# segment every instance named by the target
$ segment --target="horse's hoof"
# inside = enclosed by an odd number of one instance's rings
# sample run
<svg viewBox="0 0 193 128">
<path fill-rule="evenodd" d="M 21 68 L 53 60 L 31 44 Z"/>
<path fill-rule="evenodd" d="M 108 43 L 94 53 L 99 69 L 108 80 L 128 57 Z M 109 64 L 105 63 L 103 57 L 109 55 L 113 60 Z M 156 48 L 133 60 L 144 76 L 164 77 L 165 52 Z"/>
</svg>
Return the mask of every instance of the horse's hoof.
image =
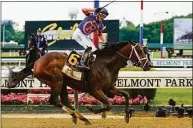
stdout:
<svg viewBox="0 0 193 128">
<path fill-rule="evenodd" d="M 92 124 L 88 119 L 85 123 L 85 125 L 92 125 Z"/>
<path fill-rule="evenodd" d="M 131 116 L 125 116 L 124 118 L 126 123 L 129 123 L 130 117 Z"/>
<path fill-rule="evenodd" d="M 129 123 L 129 121 L 133 114 L 135 110 L 132 108 L 127 112 L 126 113 L 125 119 L 124 117 L 126 123 Z"/>
<path fill-rule="evenodd" d="M 74 124 L 77 124 L 77 118 L 76 117 L 72 117 L 72 120 Z"/>
</svg>

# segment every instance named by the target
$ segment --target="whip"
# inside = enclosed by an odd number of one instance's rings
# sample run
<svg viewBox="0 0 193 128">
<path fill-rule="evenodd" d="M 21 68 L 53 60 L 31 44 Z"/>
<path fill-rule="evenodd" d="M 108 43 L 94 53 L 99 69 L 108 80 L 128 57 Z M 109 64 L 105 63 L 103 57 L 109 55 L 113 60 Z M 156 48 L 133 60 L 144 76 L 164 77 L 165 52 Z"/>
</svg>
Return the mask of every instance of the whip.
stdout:
<svg viewBox="0 0 193 128">
<path fill-rule="evenodd" d="M 114 0 L 104 6 L 100 8 L 105 8 L 106 7 L 112 3 L 116 1 Z"/>
</svg>

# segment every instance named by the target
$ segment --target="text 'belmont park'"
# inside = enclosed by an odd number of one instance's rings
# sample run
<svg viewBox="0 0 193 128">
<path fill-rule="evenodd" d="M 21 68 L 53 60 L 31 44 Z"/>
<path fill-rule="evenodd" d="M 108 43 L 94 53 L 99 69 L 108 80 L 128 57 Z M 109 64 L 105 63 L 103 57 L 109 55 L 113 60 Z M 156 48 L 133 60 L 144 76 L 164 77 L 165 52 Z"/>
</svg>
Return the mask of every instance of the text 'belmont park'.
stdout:
<svg viewBox="0 0 193 128">
<path fill-rule="evenodd" d="M 118 78 L 118 79 L 115 86 L 118 88 L 192 88 L 193 84 L 193 79 L 191 78 Z M 49 87 L 41 82 L 35 78 L 36 79 L 26 78 L 17 85 L 16 88 L 12 88 L 15 89 L 49 89 Z M 6 89 L 7 87 L 8 82 L 7 79 L 3 78 L 2 79 L 2 84 L 1 89 Z"/>
</svg>

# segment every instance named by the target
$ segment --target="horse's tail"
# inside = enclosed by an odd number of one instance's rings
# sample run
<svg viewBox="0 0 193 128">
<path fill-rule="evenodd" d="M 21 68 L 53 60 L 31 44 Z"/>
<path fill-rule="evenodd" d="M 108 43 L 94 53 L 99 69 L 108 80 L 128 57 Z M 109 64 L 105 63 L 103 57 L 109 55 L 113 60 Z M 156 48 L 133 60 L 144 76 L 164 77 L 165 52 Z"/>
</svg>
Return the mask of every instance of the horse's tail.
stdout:
<svg viewBox="0 0 193 128">
<path fill-rule="evenodd" d="M 18 83 L 28 76 L 33 74 L 32 70 L 30 70 L 34 68 L 33 67 L 35 63 L 36 62 L 34 62 L 30 64 L 25 67 L 25 68 L 18 72 L 14 72 L 10 67 L 8 67 L 9 71 L 8 82 L 7 87 L 10 88 L 15 88 Z"/>
<path fill-rule="evenodd" d="M 14 72 L 9 66 L 8 68 L 9 72 L 8 81 L 7 87 L 9 88 L 13 88 L 16 87 L 17 83 L 18 83 L 17 80 L 16 75 L 17 77 L 18 72 Z"/>
</svg>

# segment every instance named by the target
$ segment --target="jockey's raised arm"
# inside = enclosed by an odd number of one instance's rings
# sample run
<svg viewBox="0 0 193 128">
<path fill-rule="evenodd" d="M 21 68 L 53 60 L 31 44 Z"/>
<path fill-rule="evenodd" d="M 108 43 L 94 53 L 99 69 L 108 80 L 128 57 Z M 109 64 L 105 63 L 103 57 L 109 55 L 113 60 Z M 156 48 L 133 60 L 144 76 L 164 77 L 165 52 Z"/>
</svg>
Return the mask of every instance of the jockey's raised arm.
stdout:
<svg viewBox="0 0 193 128">
<path fill-rule="evenodd" d="M 93 8 L 83 8 L 82 11 L 86 16 L 88 16 L 94 12 L 96 10 Z"/>
</svg>

